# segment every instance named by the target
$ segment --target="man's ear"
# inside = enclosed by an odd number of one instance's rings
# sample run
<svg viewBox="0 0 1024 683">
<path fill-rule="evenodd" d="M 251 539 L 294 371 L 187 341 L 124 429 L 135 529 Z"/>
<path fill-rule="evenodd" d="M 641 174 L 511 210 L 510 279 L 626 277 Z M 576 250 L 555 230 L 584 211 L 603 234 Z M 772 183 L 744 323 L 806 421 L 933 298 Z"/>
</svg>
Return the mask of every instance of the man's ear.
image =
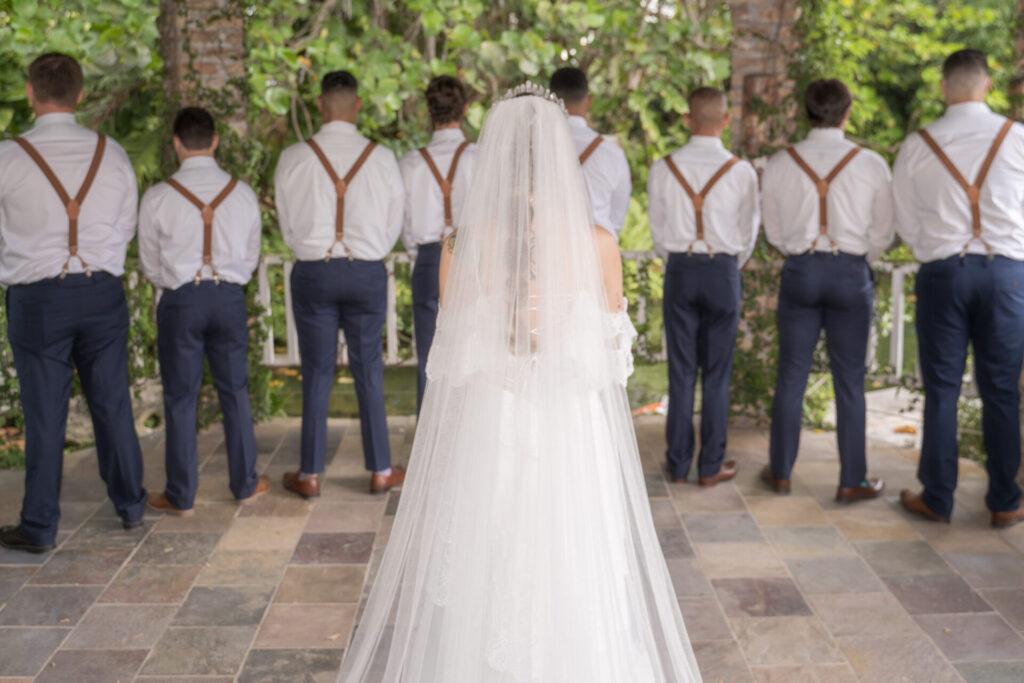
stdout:
<svg viewBox="0 0 1024 683">
<path fill-rule="evenodd" d="M 358 113 L 361 109 L 361 108 L 363 101 L 361 97 L 357 97 L 355 101 L 355 113 L 358 114 Z"/>
<path fill-rule="evenodd" d="M 32 85 L 30 82 L 26 81 L 25 89 L 27 101 L 28 101 L 30 105 L 34 105 L 34 90 Z"/>
<path fill-rule="evenodd" d="M 184 148 L 179 138 L 176 135 L 172 137 L 172 145 L 175 152 L 179 159 L 183 155 Z"/>
<path fill-rule="evenodd" d="M 83 98 L 84 92 L 84 90 L 80 90 L 76 99 L 76 105 L 80 104 Z"/>
<path fill-rule="evenodd" d="M 683 114 L 683 120 L 685 127 L 692 132 L 693 127 L 691 121 L 692 121 L 690 113 Z"/>
<path fill-rule="evenodd" d="M 991 77 L 987 77 L 986 79 L 986 83 L 984 89 L 984 91 L 986 94 L 990 92 L 992 85 L 992 81 Z"/>
<path fill-rule="evenodd" d="M 940 87 L 944 97 L 948 99 L 947 85 L 945 79 L 941 79 L 943 80 L 940 80 Z"/>
<path fill-rule="evenodd" d="M 588 113 L 591 108 L 593 100 L 593 95 L 589 93 L 586 100 L 585 109 Z"/>
<path fill-rule="evenodd" d="M 212 143 L 210 149 L 211 153 L 215 152 L 218 147 L 219 143 L 219 136 L 215 133 L 213 137 Z"/>
<path fill-rule="evenodd" d="M 324 110 L 323 107 L 323 100 L 322 96 L 318 96 L 316 99 L 316 106 L 318 110 L 322 115 Z"/>
</svg>

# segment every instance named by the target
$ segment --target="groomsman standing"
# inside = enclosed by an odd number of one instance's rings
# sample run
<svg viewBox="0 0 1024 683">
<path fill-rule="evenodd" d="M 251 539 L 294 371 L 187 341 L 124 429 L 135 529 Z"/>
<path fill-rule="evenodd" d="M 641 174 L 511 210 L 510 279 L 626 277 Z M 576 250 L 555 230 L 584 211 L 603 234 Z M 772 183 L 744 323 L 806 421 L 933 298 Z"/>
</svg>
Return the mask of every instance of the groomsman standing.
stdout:
<svg viewBox="0 0 1024 683">
<path fill-rule="evenodd" d="M 196 431 L 197 401 L 203 378 L 204 356 L 208 359 L 223 414 L 231 491 L 239 501 L 254 498 L 269 489 L 268 478 L 255 475 L 256 447 L 248 393 L 248 330 L 244 289 L 259 261 L 261 220 L 257 198 L 250 187 L 221 170 L 213 156 L 219 142 L 213 117 L 201 108 L 189 107 L 178 112 L 173 125 L 173 145 L 181 167 L 171 178 L 150 188 L 142 199 L 139 222 L 139 252 L 142 271 L 153 285 L 163 290 L 157 308 L 158 345 L 166 427 L 166 486 L 164 492 L 149 494 L 149 507 L 176 515 L 191 515 L 198 482 Z"/>
<path fill-rule="evenodd" d="M 753 251 L 760 221 L 756 172 L 748 162 L 739 160 L 724 148 L 720 138 L 729 121 L 728 102 L 724 92 L 705 86 L 689 95 L 689 113 L 683 117 L 692 134 L 688 143 L 651 167 L 648 183 L 651 232 L 655 247 L 665 262 L 664 316 L 669 362 L 669 412 L 666 426 L 668 468 L 673 481 L 686 482 L 694 451 L 693 404 L 698 369 L 702 379 L 701 448 L 698 460 L 699 484 L 709 487 L 735 476 L 736 461 L 725 461 L 732 362 L 740 311 L 741 285 L 739 270 Z"/>
<path fill-rule="evenodd" d="M 836 398 L 838 446 L 841 470 L 836 500 L 849 502 L 878 497 L 885 486 L 881 480 L 866 478 L 866 414 L 864 390 L 867 350 L 873 307 L 873 277 L 869 265 L 893 242 L 894 222 L 890 171 L 882 156 L 848 142 L 843 134 L 852 109 L 852 95 L 841 81 L 830 79 L 811 82 L 805 93 L 805 106 L 812 129 L 805 140 L 771 157 L 762 178 L 764 224 L 768 241 L 786 256 L 778 302 L 779 353 L 777 382 L 773 401 L 769 466 L 762 471 L 762 479 L 778 493 L 790 493 L 790 475 L 798 453 L 804 395 L 814 350 L 822 328 L 825 332 Z"/>
<path fill-rule="evenodd" d="M 404 481 L 404 470 L 391 467 L 383 388 L 382 336 L 386 313 L 386 270 L 383 261 L 401 234 L 404 202 L 403 183 L 394 154 L 359 134 L 354 123 L 361 105 L 355 76 L 343 70 L 324 75 L 318 105 L 325 121 L 318 134 L 282 151 L 275 175 L 275 194 L 282 237 L 298 258 L 291 275 L 293 306 L 302 360 L 303 406 L 300 471 L 285 474 L 284 487 L 306 498 L 320 495 L 319 475 L 325 467 L 328 402 L 335 375 L 339 326 L 344 330 L 359 408 L 366 469 L 372 472 L 371 492 L 383 492 Z"/>
<path fill-rule="evenodd" d="M 421 407 L 426 381 L 425 368 L 436 325 L 439 297 L 438 269 L 440 261 L 442 240 L 454 230 L 469 188 L 477 146 L 467 141 L 461 127 L 468 105 L 464 85 L 452 76 L 438 76 L 431 80 L 425 92 L 434 133 L 426 148 L 408 152 L 399 163 L 406 194 L 406 205 L 402 240 L 406 250 L 415 261 L 412 277 L 412 292 L 415 340 L 418 360 L 417 395 L 417 410 Z"/>
<path fill-rule="evenodd" d="M 555 71 L 551 78 L 549 89 L 562 99 L 569 114 L 569 127 L 581 162 L 589 193 L 595 223 L 617 236 L 624 226 L 632 188 L 630 170 L 623 149 L 608 141 L 588 126 L 587 118 L 592 102 L 586 75 L 579 68 L 565 67 Z"/>
<path fill-rule="evenodd" d="M 947 105 L 946 114 L 904 142 L 895 165 L 894 189 L 901 236 L 922 264 L 916 280 L 916 323 L 925 400 L 924 429 L 918 477 L 924 488 L 922 493 L 900 492 L 904 507 L 929 519 L 949 522 L 957 479 L 957 408 L 969 342 L 973 349 L 975 373 L 983 404 L 983 429 L 990 483 L 986 499 L 993 527 L 1006 527 L 1024 520 L 1020 489 L 1015 481 L 1021 458 L 1018 387 L 1024 350 L 1024 127 L 990 111 L 984 101 L 991 84 L 986 56 L 977 50 L 961 50 L 950 55 L 944 64 L 942 86 Z"/>
<path fill-rule="evenodd" d="M 58 525 L 65 430 L 72 379 L 77 370 L 93 422 L 100 474 L 125 528 L 140 526 L 147 496 L 142 484 L 143 464 L 132 415 L 127 356 L 128 313 L 122 282 L 126 249 L 135 232 L 137 189 L 135 174 L 126 153 L 117 143 L 76 124 L 74 111 L 82 96 L 83 75 L 79 64 L 66 54 L 50 53 L 38 57 L 29 67 L 26 94 L 36 116 L 35 126 L 21 137 L 0 143 L 0 283 L 5 287 L 9 337 L 19 380 L 26 435 L 25 493 L 19 525 L 0 527 L 0 546 L 39 553 L 53 548 Z"/>
</svg>

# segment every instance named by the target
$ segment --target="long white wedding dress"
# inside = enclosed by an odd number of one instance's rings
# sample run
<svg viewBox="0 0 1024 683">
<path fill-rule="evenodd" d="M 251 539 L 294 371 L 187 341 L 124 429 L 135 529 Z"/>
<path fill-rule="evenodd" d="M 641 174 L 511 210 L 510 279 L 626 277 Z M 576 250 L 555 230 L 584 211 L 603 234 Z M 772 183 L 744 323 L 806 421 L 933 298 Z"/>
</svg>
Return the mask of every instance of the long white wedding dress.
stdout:
<svg viewBox="0 0 1024 683">
<path fill-rule="evenodd" d="M 495 104 L 484 126 L 476 173 L 460 225 L 428 367 L 428 385 L 397 516 L 376 580 L 343 665 L 341 681 L 404 683 L 687 683 L 701 681 L 653 523 L 624 387 L 631 341 L 621 316 L 609 312 L 583 178 L 562 105 L 532 86 Z"/>
</svg>

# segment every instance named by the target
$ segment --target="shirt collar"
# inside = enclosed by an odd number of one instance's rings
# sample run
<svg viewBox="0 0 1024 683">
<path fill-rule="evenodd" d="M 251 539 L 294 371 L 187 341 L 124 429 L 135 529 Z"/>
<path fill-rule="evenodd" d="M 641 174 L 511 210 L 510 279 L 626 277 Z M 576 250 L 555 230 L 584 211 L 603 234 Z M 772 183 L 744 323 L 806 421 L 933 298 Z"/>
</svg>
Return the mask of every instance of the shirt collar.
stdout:
<svg viewBox="0 0 1024 683">
<path fill-rule="evenodd" d="M 212 168 L 220 168 L 215 158 L 211 156 L 193 156 L 183 160 L 180 165 L 179 170 L 201 169 Z"/>
<path fill-rule="evenodd" d="M 985 102 L 969 101 L 949 105 L 946 110 L 946 115 L 955 117 L 966 116 L 981 113 L 989 113 L 991 110 Z"/>
<path fill-rule="evenodd" d="M 33 127 L 35 129 L 43 128 L 56 125 L 78 125 L 74 113 L 57 112 L 42 115 L 36 118 Z"/>
<path fill-rule="evenodd" d="M 571 128 L 589 129 L 588 121 L 584 117 L 577 115 L 570 115 L 568 118 L 568 122 Z"/>
<path fill-rule="evenodd" d="M 450 129 L 440 129 L 433 132 L 431 142 L 454 141 L 461 141 L 465 140 L 465 134 L 461 128 L 452 128 Z"/>
<path fill-rule="evenodd" d="M 353 135 L 357 135 L 358 131 L 355 124 L 345 121 L 335 120 L 323 124 L 320 130 L 323 132 L 340 133 Z"/>
<path fill-rule="evenodd" d="M 698 135 L 692 135 L 687 143 L 688 146 L 705 149 L 724 149 L 724 146 L 720 138 L 712 136 Z"/>
<path fill-rule="evenodd" d="M 806 138 L 807 140 L 816 141 L 833 141 L 845 139 L 845 133 L 843 129 L 836 127 L 831 128 L 814 128 L 810 130 Z"/>
</svg>

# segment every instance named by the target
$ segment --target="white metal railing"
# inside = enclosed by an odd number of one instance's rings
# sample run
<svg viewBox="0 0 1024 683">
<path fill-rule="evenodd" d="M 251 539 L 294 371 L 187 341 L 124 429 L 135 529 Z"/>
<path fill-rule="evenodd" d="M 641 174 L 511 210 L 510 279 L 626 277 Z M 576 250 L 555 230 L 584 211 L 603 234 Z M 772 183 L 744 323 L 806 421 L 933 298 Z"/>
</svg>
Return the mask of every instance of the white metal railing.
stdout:
<svg viewBox="0 0 1024 683">
<path fill-rule="evenodd" d="M 300 358 L 292 303 L 290 277 L 294 262 L 276 255 L 266 255 L 261 258 L 257 274 L 259 299 L 268 314 L 263 317 L 268 332 L 263 351 L 263 364 L 272 367 L 299 366 Z M 883 369 L 877 366 L 876 360 L 880 334 L 872 333 L 868 356 L 871 377 L 887 384 L 899 383 L 906 363 L 906 331 L 903 322 L 907 304 L 904 289 L 906 278 L 917 271 L 918 263 L 897 264 L 881 263 L 875 267 L 876 274 L 887 275 L 891 282 L 892 325 L 889 340 L 889 362 Z M 411 340 L 403 342 L 401 349 L 398 328 L 396 277 L 396 264 L 410 265 L 411 261 L 407 253 L 392 253 L 385 260 L 387 275 L 387 309 L 385 326 L 384 361 L 387 366 L 416 365 L 415 346 Z M 285 317 L 285 347 L 283 355 L 278 353 L 270 310 L 272 298 L 269 272 L 271 268 L 283 268 L 283 278 Z M 666 357 L 663 328 L 657 352 L 648 352 L 649 342 L 645 328 L 651 303 L 642 289 L 634 314 L 637 326 L 641 331 L 637 344 L 637 355 L 655 361 L 664 361 Z M 653 251 L 626 250 L 622 252 L 623 260 L 635 262 L 639 268 L 660 257 Z M 347 352 L 343 332 L 339 331 L 338 364 L 347 364 Z M 914 358 L 915 376 L 919 377 L 916 354 Z"/>
</svg>

